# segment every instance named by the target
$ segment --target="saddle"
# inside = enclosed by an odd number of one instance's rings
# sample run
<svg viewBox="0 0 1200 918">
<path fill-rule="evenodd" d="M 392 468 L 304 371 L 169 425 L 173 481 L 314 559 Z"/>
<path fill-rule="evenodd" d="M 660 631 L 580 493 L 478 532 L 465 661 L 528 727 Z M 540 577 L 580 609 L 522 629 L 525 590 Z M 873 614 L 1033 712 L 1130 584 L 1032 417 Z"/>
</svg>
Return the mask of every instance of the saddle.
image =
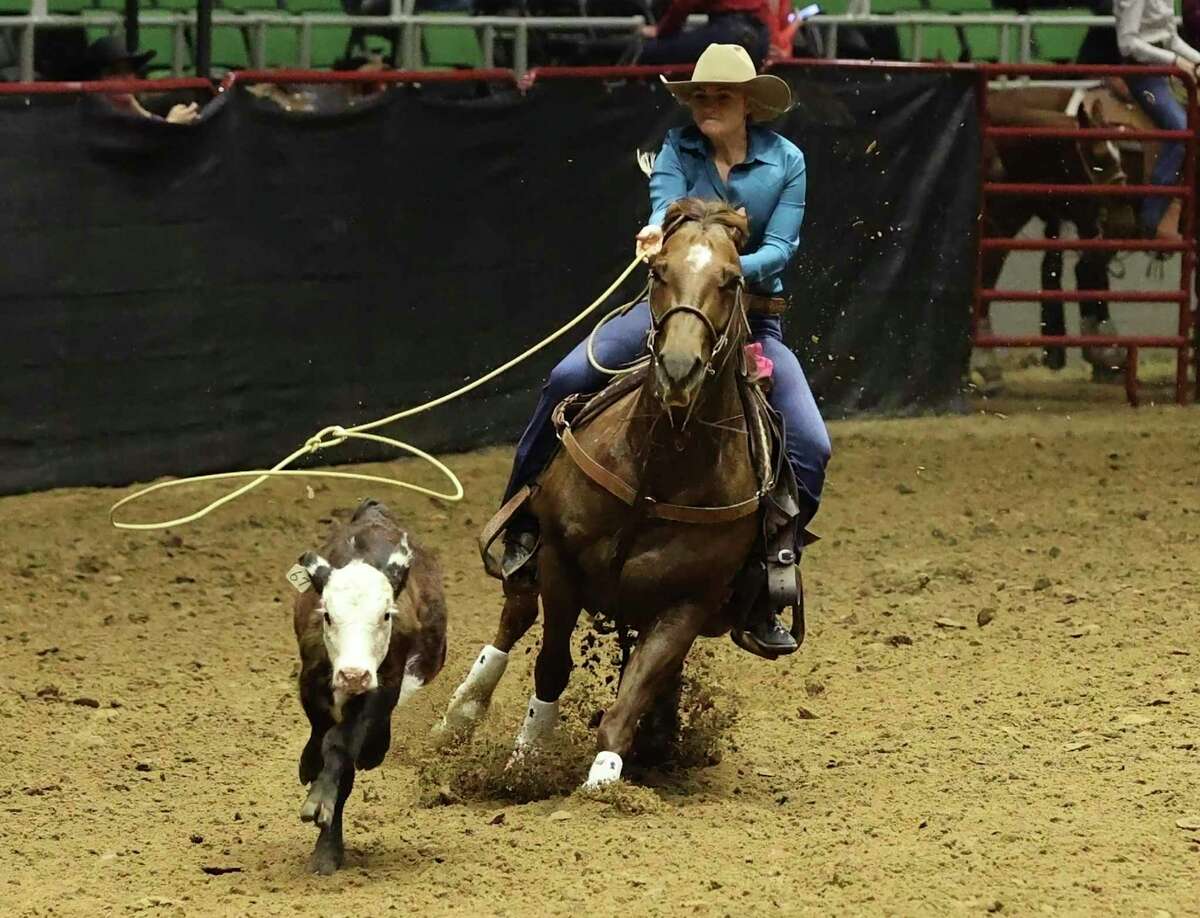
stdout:
<svg viewBox="0 0 1200 918">
<path fill-rule="evenodd" d="M 798 560 L 797 547 L 817 540 L 810 532 L 797 533 L 799 512 L 798 489 L 790 463 L 785 460 L 783 418 L 770 407 L 762 385 L 740 377 L 740 390 L 750 454 L 758 486 L 755 494 L 734 504 L 712 507 L 685 506 L 655 501 L 593 459 L 576 439 L 574 432 L 584 428 L 608 408 L 644 384 L 649 368 L 643 367 L 617 378 L 596 395 L 571 395 L 557 406 L 552 416 L 562 449 L 588 478 L 631 507 L 640 504 L 645 517 L 702 525 L 729 522 L 758 512 L 760 527 L 755 549 L 732 585 L 729 604 L 735 620 L 734 633 L 743 632 L 751 610 L 761 601 L 769 602 L 776 613 L 792 608 L 791 633 L 799 645 L 805 637 L 803 593 L 795 566 Z M 490 549 L 513 515 L 530 499 L 537 484 L 522 487 L 479 532 L 479 549 L 488 575 L 503 580 L 500 564 Z"/>
<path fill-rule="evenodd" d="M 1158 126 L 1145 113 L 1138 104 L 1121 99 L 1106 85 L 1076 91 L 1081 97 L 1078 102 L 1072 96 L 1071 105 L 1082 106 L 1088 113 L 1099 109 L 1106 125 L 1110 127 L 1121 127 L 1136 131 L 1156 130 Z M 1131 141 L 1120 140 L 1116 143 L 1124 152 L 1139 155 L 1143 158 L 1142 172 L 1144 176 L 1149 176 L 1162 146 L 1160 142 L 1135 140 Z"/>
</svg>

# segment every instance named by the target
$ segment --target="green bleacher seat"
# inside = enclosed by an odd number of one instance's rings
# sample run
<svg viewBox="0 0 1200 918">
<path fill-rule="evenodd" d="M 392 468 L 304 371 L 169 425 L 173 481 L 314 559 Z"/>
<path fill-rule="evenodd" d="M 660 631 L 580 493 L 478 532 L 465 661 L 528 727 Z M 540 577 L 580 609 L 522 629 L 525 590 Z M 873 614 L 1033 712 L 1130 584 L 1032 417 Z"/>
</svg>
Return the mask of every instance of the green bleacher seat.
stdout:
<svg viewBox="0 0 1200 918">
<path fill-rule="evenodd" d="M 1087 30 L 1085 26 L 1038 26 L 1033 29 L 1033 56 L 1035 60 L 1046 62 L 1070 62 L 1075 59 Z M 1089 15 L 1091 10 L 1084 8 L 1072 9 L 1038 11 L 1049 16 L 1060 15 Z"/>
<path fill-rule="evenodd" d="M 469 27 L 440 26 L 424 27 L 421 32 L 425 65 L 432 68 L 482 68 L 484 64 L 483 52 L 477 31 Z"/>
<path fill-rule="evenodd" d="M 48 7 L 50 13 L 57 14 L 67 14 L 80 12 L 84 10 L 92 8 L 91 0 L 49 0 Z"/>
<path fill-rule="evenodd" d="M 272 68 L 293 68 L 299 65 L 299 31 L 294 29 L 273 28 L 268 30 L 266 41 L 266 66 Z"/>
<path fill-rule="evenodd" d="M 999 60 L 1001 43 L 999 29 L 988 26 L 967 26 L 964 31 L 970 50 L 972 61 L 990 61 L 994 62 Z"/>
<path fill-rule="evenodd" d="M 155 50 L 155 56 L 148 65 L 153 74 L 165 76 L 171 75 L 172 65 L 173 34 L 171 29 L 148 27 L 144 23 L 139 30 L 139 50 Z M 190 61 L 185 60 L 184 64 L 185 70 Z"/>
<path fill-rule="evenodd" d="M 920 54 L 920 61 L 957 61 L 962 47 L 952 26 L 931 25 L 919 27 L 922 32 Z M 907 60 L 913 59 L 914 43 L 914 28 L 910 26 L 897 26 L 902 57 Z"/>
<path fill-rule="evenodd" d="M 283 12 L 275 0 L 219 0 L 219 9 L 229 12 Z"/>
<path fill-rule="evenodd" d="M 31 0 L 0 0 L 0 13 L 27 14 L 31 11 Z"/>
<path fill-rule="evenodd" d="M 344 11 L 339 0 L 285 0 L 288 11 L 297 14 L 310 12 L 317 13 L 339 13 Z"/>
<path fill-rule="evenodd" d="M 350 34 L 350 29 L 343 27 L 322 27 L 312 29 L 312 55 L 311 66 L 316 69 L 326 69 L 332 67 L 334 63 L 344 57 L 346 47 Z"/>
<path fill-rule="evenodd" d="M 214 65 L 227 68 L 245 69 L 249 66 L 249 59 L 246 41 L 240 28 L 234 26 L 214 25 L 212 37 L 211 60 Z"/>
</svg>

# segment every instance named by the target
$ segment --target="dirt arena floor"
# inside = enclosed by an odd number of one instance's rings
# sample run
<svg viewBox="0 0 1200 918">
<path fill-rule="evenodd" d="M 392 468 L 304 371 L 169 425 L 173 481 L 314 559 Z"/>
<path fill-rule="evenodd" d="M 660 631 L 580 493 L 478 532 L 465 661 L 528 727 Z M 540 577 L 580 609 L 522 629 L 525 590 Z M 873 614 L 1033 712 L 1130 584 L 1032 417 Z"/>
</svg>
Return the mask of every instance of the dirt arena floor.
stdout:
<svg viewBox="0 0 1200 918">
<path fill-rule="evenodd" d="M 0 914 L 9 915 L 706 915 L 1200 915 L 1200 409 L 1122 407 L 1119 388 L 1052 383 L 1033 372 L 1020 393 L 978 404 L 970 416 L 832 424 L 835 458 L 818 543 L 807 556 L 811 633 L 801 654 L 771 665 L 716 640 L 697 655 L 695 730 L 711 765 L 640 776 L 644 786 L 598 801 L 571 794 L 591 759 L 586 719 L 610 699 L 600 673 L 580 671 L 561 747 L 539 786 L 507 784 L 494 763 L 516 730 L 531 687 L 531 656 L 516 652 L 482 737 L 450 754 L 431 751 L 426 733 L 496 622 L 498 588 L 481 573 L 472 542 L 502 486 L 510 453 L 498 448 L 455 458 L 469 496 L 456 507 L 386 493 L 444 565 L 451 619 L 449 662 L 443 676 L 398 717 L 393 750 L 383 767 L 361 777 L 347 811 L 348 867 L 330 879 L 304 871 L 315 832 L 296 816 L 304 794 L 294 775 L 306 729 L 294 690 L 288 566 L 323 536 L 332 513 L 365 495 L 356 485 L 278 483 L 198 524 L 165 534 L 115 533 L 104 512 L 121 491 L 73 490 L 0 499 L 0 814 Z M 194 507 L 200 495 L 177 492 L 137 512 L 175 514 Z"/>
</svg>

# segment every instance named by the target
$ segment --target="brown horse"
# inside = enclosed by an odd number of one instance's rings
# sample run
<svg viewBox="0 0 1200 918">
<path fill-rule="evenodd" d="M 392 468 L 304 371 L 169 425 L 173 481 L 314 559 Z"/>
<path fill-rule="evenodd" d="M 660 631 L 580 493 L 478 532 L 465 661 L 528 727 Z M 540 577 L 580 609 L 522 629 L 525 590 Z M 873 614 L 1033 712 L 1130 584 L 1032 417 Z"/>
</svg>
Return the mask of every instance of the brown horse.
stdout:
<svg viewBox="0 0 1200 918">
<path fill-rule="evenodd" d="M 746 218 L 722 204 L 685 198 L 669 209 L 664 247 L 651 263 L 651 366 L 643 384 L 606 408 L 583 428 L 571 433 L 567 451 L 560 451 L 543 474 L 529 503 L 542 528 L 537 580 L 544 616 L 543 642 L 535 665 L 535 691 L 517 741 L 517 755 L 533 748 L 557 721 L 557 702 L 572 672 L 571 637 L 581 610 L 607 617 L 638 633 L 615 699 L 598 728 L 598 753 L 587 781 L 592 786 L 619 778 L 640 718 L 649 713 L 673 715 L 684 660 L 697 636 L 717 637 L 732 630 L 736 616 L 729 601 L 731 586 L 757 541 L 757 480 L 745 434 L 733 425 L 744 415 L 740 388 L 747 322 L 741 299 L 742 285 L 738 249 L 746 241 Z M 495 644 L 485 648 L 451 701 L 440 730 L 455 733 L 472 728 L 485 711 L 511 649 L 537 618 L 537 594 L 508 589 Z M 601 486 L 605 472 L 651 500 L 618 500 L 619 485 Z M 671 508 L 698 512 L 693 522 L 671 520 Z"/>
<path fill-rule="evenodd" d="M 1121 185 L 1128 181 L 1120 150 L 1115 142 L 1044 138 L 1006 139 L 985 142 L 983 157 L 990 180 L 1000 182 Z M 1048 238 L 1057 238 L 1064 221 L 1075 224 L 1079 238 L 1130 238 L 1138 235 L 1135 214 L 1128 199 L 1107 200 L 1091 196 L 1072 198 L 1045 196 L 993 196 L 988 203 L 986 235 L 1012 239 L 1034 216 L 1043 220 Z M 1104 90 L 1076 94 L 1072 88 L 1034 87 L 988 91 L 988 110 L 991 123 L 1002 126 L 1073 128 L 1110 126 L 1111 107 L 1098 97 Z M 1108 289 L 1108 267 L 1114 253 L 1089 249 L 1081 252 L 1075 271 L 1078 289 Z M 1008 254 L 1005 250 L 988 250 L 983 254 L 981 284 L 985 288 L 994 288 Z M 1047 302 L 1042 305 L 1042 331 L 1049 336 L 1066 334 L 1062 302 Z M 1050 251 L 1043 260 L 1042 288 L 1061 289 L 1062 254 Z M 1080 303 L 1081 320 L 1094 331 L 1110 318 L 1106 302 L 1098 300 Z M 1083 356 L 1096 367 L 1111 367 L 1123 363 L 1124 353 L 1114 348 L 1088 348 Z M 998 367 L 990 355 L 976 366 L 993 386 L 999 379 Z M 1046 364 L 1056 368 L 1064 364 L 1062 348 L 1047 349 Z"/>
</svg>

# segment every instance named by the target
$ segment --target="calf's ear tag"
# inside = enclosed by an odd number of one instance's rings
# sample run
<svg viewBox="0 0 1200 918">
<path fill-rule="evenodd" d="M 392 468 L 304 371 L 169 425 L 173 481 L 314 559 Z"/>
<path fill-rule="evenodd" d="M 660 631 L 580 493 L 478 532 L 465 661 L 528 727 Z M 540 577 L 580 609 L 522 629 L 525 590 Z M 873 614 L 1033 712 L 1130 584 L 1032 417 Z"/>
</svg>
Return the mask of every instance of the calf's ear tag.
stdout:
<svg viewBox="0 0 1200 918">
<path fill-rule="evenodd" d="M 309 573 L 305 567 L 297 563 L 288 570 L 286 576 L 289 582 L 297 592 L 302 593 L 308 591 L 311 587 L 311 583 Z"/>
</svg>

